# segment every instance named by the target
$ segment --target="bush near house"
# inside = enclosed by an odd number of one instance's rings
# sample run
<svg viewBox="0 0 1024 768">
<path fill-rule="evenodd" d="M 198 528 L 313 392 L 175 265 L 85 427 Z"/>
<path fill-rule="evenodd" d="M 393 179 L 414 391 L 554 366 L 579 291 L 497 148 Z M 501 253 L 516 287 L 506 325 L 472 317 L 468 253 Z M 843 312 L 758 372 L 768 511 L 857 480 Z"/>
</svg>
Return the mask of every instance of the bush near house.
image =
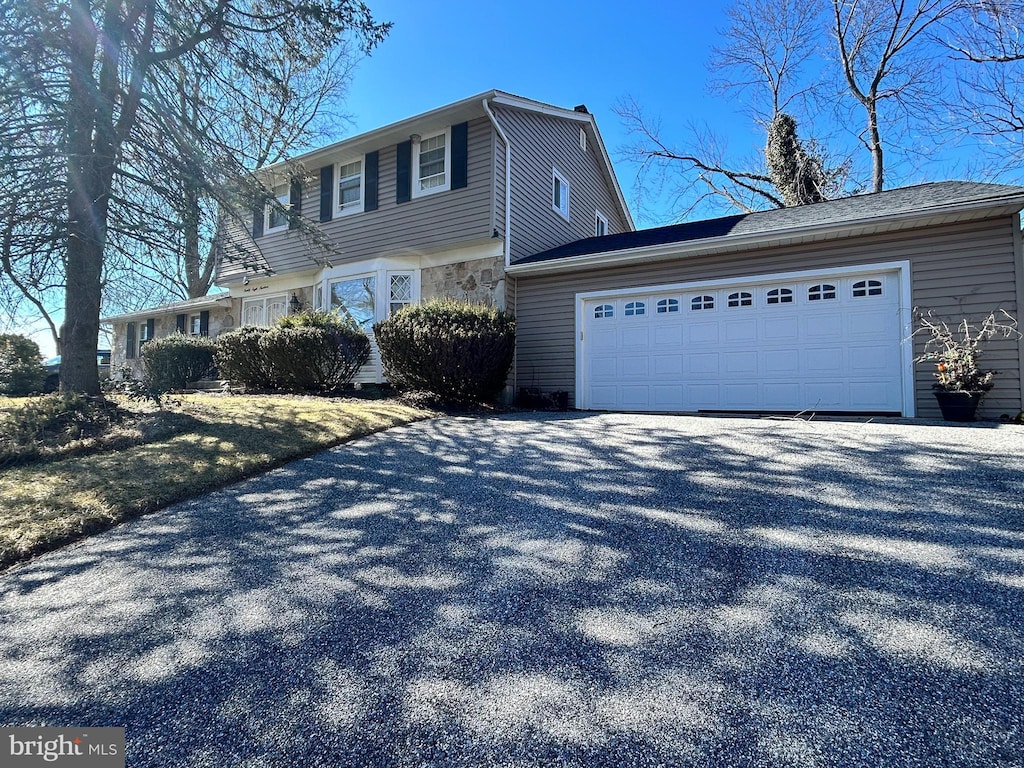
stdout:
<svg viewBox="0 0 1024 768">
<path fill-rule="evenodd" d="M 448 402 L 463 404 L 493 401 L 503 389 L 514 354 L 515 336 L 515 318 L 510 314 L 491 307 L 471 304 L 450 299 L 440 299 L 417 306 L 408 306 L 373 327 L 386 375 L 393 384 L 406 389 L 427 391 Z"/>
<path fill-rule="evenodd" d="M 45 370 L 42 364 L 40 349 L 37 343 L 27 337 L 15 334 L 1 334 L 0 339 L 0 394 L 20 396 L 42 391 L 45 377 Z"/>
<path fill-rule="evenodd" d="M 177 389 L 184 389 L 188 383 L 202 378 L 212 371 L 216 343 L 206 336 L 192 336 L 176 333 L 169 336 L 148 342 L 141 350 L 147 381 L 154 392 L 162 393 Z"/>
<path fill-rule="evenodd" d="M 354 322 L 335 313 L 319 311 L 309 311 L 281 318 L 274 329 L 243 328 L 218 336 L 216 361 L 222 376 L 254 389 L 277 389 L 293 391 L 330 391 L 348 384 L 370 357 L 370 342 L 363 330 Z"/>
</svg>

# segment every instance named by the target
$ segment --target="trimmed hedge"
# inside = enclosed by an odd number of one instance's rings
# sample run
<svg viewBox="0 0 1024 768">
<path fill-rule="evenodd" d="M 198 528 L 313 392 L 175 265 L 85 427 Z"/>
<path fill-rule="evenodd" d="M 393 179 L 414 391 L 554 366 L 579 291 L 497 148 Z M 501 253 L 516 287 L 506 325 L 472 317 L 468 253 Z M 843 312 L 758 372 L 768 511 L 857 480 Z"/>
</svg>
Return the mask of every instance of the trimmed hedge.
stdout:
<svg viewBox="0 0 1024 768">
<path fill-rule="evenodd" d="M 42 391 L 45 378 L 45 369 L 42 363 L 40 350 L 38 344 L 30 338 L 15 334 L 0 334 L 0 394 L 15 396 L 20 396 Z"/>
<path fill-rule="evenodd" d="M 223 376 L 251 388 L 299 391 L 330 391 L 348 384 L 370 357 L 370 341 L 358 325 L 331 312 L 306 312 L 280 318 L 277 327 L 271 329 L 246 327 L 218 336 L 217 365 Z"/>
<path fill-rule="evenodd" d="M 159 393 L 185 388 L 188 382 L 195 381 L 202 378 L 211 372 L 214 367 L 213 363 L 216 346 L 214 340 L 204 336 L 192 336 L 176 333 L 169 336 L 148 342 L 143 347 L 141 352 L 147 379 L 152 390 Z"/>
<path fill-rule="evenodd" d="M 417 306 L 409 305 L 373 327 L 380 351 L 385 374 L 392 384 L 406 389 L 427 391 L 446 401 L 461 404 L 487 402 L 496 398 L 504 388 L 515 350 L 515 318 L 511 314 L 489 307 L 442 298 Z"/>
</svg>

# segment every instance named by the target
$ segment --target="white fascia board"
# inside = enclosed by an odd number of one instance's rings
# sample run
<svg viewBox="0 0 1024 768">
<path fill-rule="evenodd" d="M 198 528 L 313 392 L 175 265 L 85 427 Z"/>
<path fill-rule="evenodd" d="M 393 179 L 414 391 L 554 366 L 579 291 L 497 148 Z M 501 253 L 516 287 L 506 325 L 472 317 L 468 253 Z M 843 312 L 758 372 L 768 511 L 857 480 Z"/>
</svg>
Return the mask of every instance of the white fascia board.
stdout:
<svg viewBox="0 0 1024 768">
<path fill-rule="evenodd" d="M 900 214 L 844 221 L 840 223 L 807 227 L 795 227 L 757 232 L 742 236 L 728 235 L 688 242 L 677 242 L 580 255 L 547 261 L 510 265 L 506 271 L 514 275 L 544 274 L 583 268 L 599 268 L 643 261 L 708 255 L 721 250 L 750 250 L 770 244 L 774 246 L 795 238 L 817 240 L 835 239 L 867 226 L 875 226 L 875 233 L 887 231 L 894 225 L 920 219 L 939 217 L 952 217 L 959 214 L 992 208 L 1024 207 L 1024 194 L 929 208 Z"/>
<path fill-rule="evenodd" d="M 126 321 L 139 318 L 165 314 L 200 311 L 218 306 L 225 303 L 231 298 L 228 292 L 222 292 L 217 294 L 206 296 L 204 302 L 199 300 L 172 303 L 155 307 L 100 319 L 100 323 L 110 323 Z"/>
<path fill-rule="evenodd" d="M 305 165 L 309 167 L 317 167 L 331 158 L 358 154 L 390 144 L 392 140 L 403 140 L 413 133 L 423 133 L 427 126 L 440 128 L 449 124 L 450 120 L 447 116 L 464 112 L 477 112 L 484 116 L 479 104 L 485 99 L 492 98 L 499 92 L 492 90 L 362 133 L 335 143 L 260 169 L 256 171 L 257 175 L 268 175 L 272 176 L 276 173 L 285 173 L 296 165 Z"/>
</svg>

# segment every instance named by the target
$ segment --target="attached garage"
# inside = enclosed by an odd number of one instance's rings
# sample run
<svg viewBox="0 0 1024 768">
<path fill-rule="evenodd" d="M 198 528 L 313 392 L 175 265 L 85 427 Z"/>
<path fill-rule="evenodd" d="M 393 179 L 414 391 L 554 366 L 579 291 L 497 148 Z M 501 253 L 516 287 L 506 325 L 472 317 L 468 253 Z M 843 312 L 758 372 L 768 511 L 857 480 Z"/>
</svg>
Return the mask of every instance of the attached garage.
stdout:
<svg viewBox="0 0 1024 768">
<path fill-rule="evenodd" d="M 514 283 L 517 341 L 514 386 L 545 392 L 567 391 L 570 404 L 579 409 L 660 412 L 739 411 L 889 414 L 930 417 L 939 415 L 931 390 L 934 369 L 913 363 L 925 340 L 913 336 L 913 310 L 930 311 L 954 325 L 965 317 L 975 322 L 997 309 L 1018 317 L 1024 300 L 1024 267 L 1020 212 L 1024 206 L 1024 188 L 962 182 L 940 182 L 798 207 L 590 238 L 522 259 L 506 268 Z M 985 351 L 984 366 L 1000 371 L 979 412 L 984 418 L 1014 417 L 1021 412 L 1024 339 L 994 339 Z"/>
<path fill-rule="evenodd" d="M 577 408 L 635 411 L 805 411 L 906 413 L 911 377 L 909 346 L 900 343 L 909 334 L 901 284 L 905 268 L 877 267 L 864 271 L 794 273 L 738 280 L 656 286 L 580 294 L 577 298 L 577 321 L 581 328 L 577 350 Z"/>
</svg>

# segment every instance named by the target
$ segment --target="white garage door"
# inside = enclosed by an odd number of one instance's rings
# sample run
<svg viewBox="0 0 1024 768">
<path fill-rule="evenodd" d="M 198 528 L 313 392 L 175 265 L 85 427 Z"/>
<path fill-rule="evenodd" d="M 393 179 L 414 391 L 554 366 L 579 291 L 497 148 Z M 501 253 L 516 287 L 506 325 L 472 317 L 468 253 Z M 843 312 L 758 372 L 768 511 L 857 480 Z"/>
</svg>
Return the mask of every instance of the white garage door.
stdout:
<svg viewBox="0 0 1024 768">
<path fill-rule="evenodd" d="M 660 411 L 696 411 L 701 410 L 902 412 L 903 406 L 899 273 L 894 271 L 867 275 L 822 277 L 675 290 L 657 290 L 588 298 L 581 302 L 582 334 L 578 358 L 581 374 L 579 407 L 600 410 Z"/>
</svg>

